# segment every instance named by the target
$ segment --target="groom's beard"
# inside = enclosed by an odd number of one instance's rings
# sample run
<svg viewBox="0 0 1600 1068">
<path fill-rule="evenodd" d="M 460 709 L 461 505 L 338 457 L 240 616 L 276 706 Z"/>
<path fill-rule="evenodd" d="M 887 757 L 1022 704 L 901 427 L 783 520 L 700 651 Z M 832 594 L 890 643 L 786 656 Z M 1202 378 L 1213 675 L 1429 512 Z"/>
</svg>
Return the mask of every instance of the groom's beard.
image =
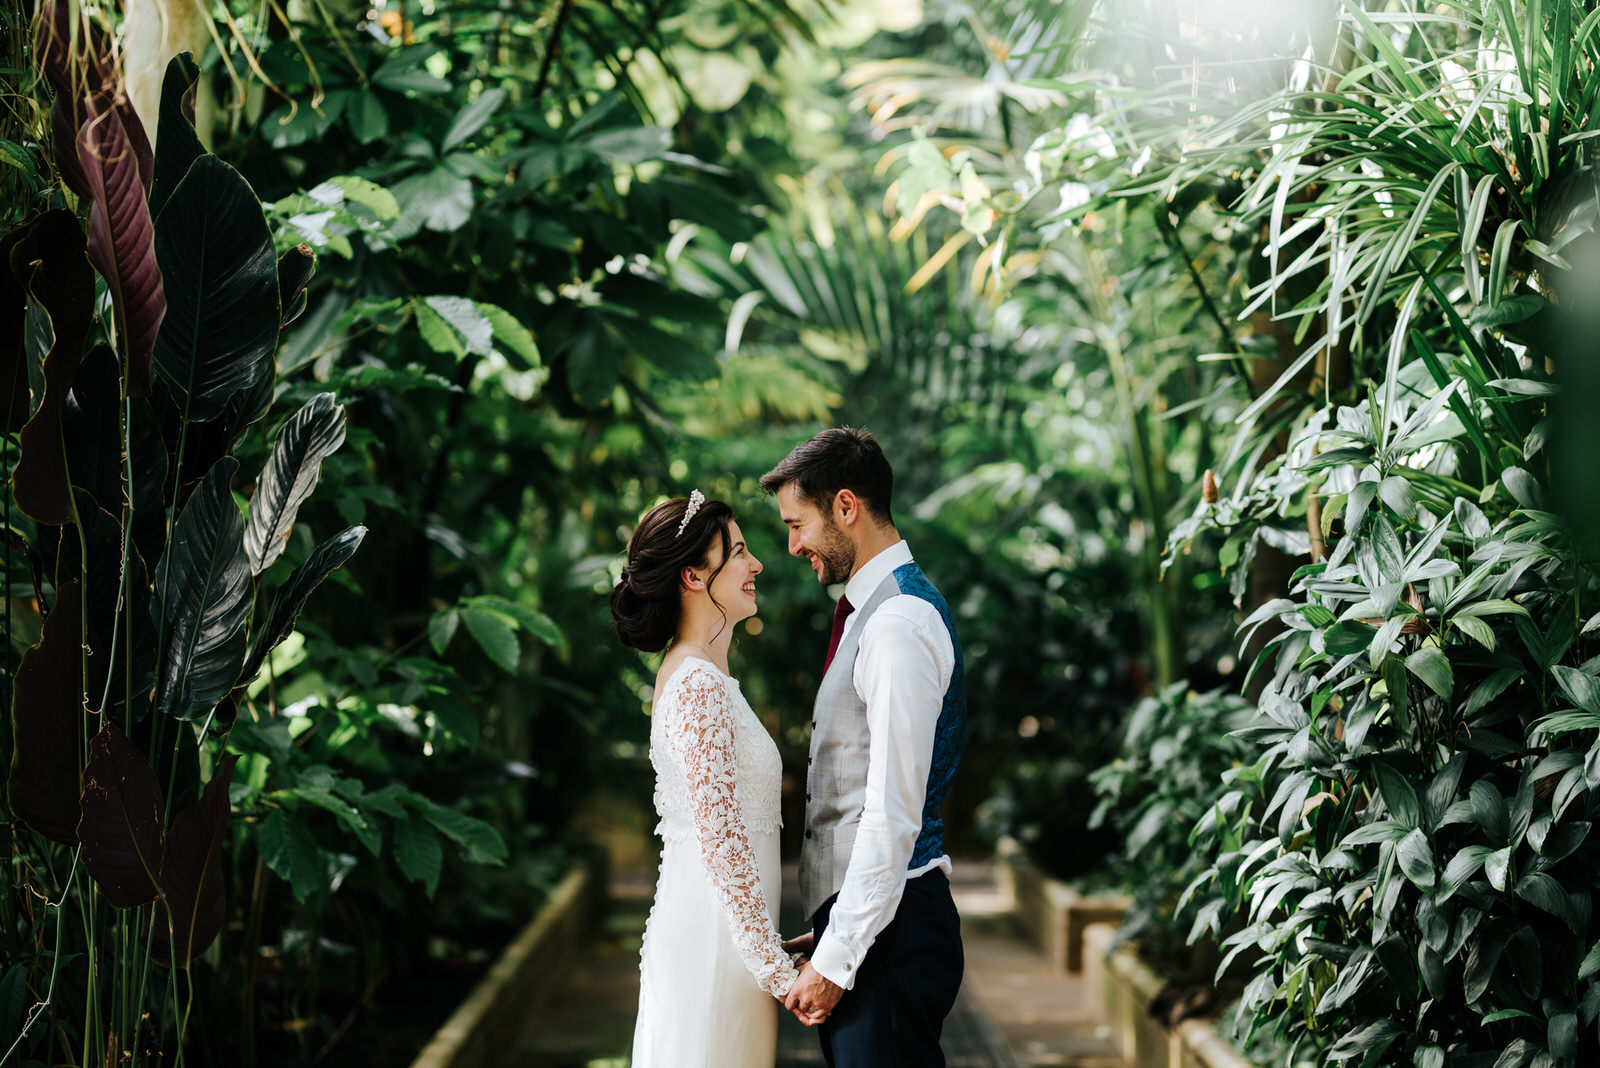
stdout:
<svg viewBox="0 0 1600 1068">
<path fill-rule="evenodd" d="M 843 535 L 829 517 L 827 524 L 827 533 L 822 544 L 813 550 L 821 565 L 819 579 L 823 586 L 846 583 L 854 571 L 856 555 L 854 546 L 847 537 Z"/>
</svg>

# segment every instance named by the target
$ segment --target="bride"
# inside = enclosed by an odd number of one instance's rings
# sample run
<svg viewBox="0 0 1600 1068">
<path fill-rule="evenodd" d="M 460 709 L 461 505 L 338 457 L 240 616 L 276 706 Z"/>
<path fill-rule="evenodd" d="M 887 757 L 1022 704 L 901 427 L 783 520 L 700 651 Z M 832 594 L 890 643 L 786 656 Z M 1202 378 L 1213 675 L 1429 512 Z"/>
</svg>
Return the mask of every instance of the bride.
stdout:
<svg viewBox="0 0 1600 1068">
<path fill-rule="evenodd" d="M 728 653 L 734 625 L 756 614 L 755 580 L 763 567 L 750 551 L 727 503 L 704 500 L 699 491 L 659 504 L 642 519 L 629 544 L 627 563 L 609 601 L 621 642 L 646 652 L 667 651 L 656 678 L 650 748 L 663 849 L 656 892 L 641 951 L 641 992 L 632 1052 L 633 1068 L 770 1068 L 775 1062 L 778 1009 L 798 973 L 775 930 L 780 883 L 779 830 L 781 764 L 777 749 L 729 674 Z"/>
</svg>

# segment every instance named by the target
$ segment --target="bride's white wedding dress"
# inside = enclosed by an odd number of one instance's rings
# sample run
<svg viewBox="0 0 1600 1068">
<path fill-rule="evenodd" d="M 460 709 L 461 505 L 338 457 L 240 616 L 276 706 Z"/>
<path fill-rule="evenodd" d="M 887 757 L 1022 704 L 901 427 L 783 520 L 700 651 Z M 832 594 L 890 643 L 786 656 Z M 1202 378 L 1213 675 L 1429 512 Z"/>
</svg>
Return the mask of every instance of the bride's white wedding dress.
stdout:
<svg viewBox="0 0 1600 1068">
<path fill-rule="evenodd" d="M 632 1052 L 632 1068 L 770 1068 L 774 1064 L 779 1001 L 797 976 L 775 930 L 781 882 L 779 847 L 781 764 L 777 748 L 731 678 L 705 660 L 689 657 L 674 671 L 655 698 L 649 753 L 656 773 L 655 801 L 663 847 L 659 878 L 641 952 L 641 992 Z"/>
</svg>

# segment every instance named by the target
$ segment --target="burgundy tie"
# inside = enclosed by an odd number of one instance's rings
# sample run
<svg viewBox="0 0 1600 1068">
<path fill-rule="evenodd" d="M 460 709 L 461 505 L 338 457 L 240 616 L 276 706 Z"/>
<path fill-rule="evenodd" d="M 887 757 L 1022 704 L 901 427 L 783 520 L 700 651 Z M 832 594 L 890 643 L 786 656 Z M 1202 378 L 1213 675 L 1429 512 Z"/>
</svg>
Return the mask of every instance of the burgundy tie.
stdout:
<svg viewBox="0 0 1600 1068">
<path fill-rule="evenodd" d="M 830 637 L 825 663 L 825 672 L 830 667 L 841 641 L 846 619 L 853 611 L 853 607 L 846 596 L 841 596 L 837 602 Z"/>
</svg>

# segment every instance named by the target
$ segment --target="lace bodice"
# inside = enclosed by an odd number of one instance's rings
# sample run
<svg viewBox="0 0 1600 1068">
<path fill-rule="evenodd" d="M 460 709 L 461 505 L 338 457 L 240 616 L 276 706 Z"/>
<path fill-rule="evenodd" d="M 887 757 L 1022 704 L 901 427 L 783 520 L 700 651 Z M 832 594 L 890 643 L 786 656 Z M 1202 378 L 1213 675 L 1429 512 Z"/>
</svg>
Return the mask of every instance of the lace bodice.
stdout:
<svg viewBox="0 0 1600 1068">
<path fill-rule="evenodd" d="M 703 659 L 689 658 L 673 673 L 657 696 L 651 730 L 651 760 L 656 773 L 655 805 L 661 821 L 656 831 L 666 840 L 696 839 L 708 876 L 729 923 L 739 954 L 761 987 L 776 996 L 784 996 L 797 975 L 771 922 L 749 833 L 776 831 L 780 825 L 781 761 L 775 745 L 743 697 L 737 683 Z"/>
</svg>

